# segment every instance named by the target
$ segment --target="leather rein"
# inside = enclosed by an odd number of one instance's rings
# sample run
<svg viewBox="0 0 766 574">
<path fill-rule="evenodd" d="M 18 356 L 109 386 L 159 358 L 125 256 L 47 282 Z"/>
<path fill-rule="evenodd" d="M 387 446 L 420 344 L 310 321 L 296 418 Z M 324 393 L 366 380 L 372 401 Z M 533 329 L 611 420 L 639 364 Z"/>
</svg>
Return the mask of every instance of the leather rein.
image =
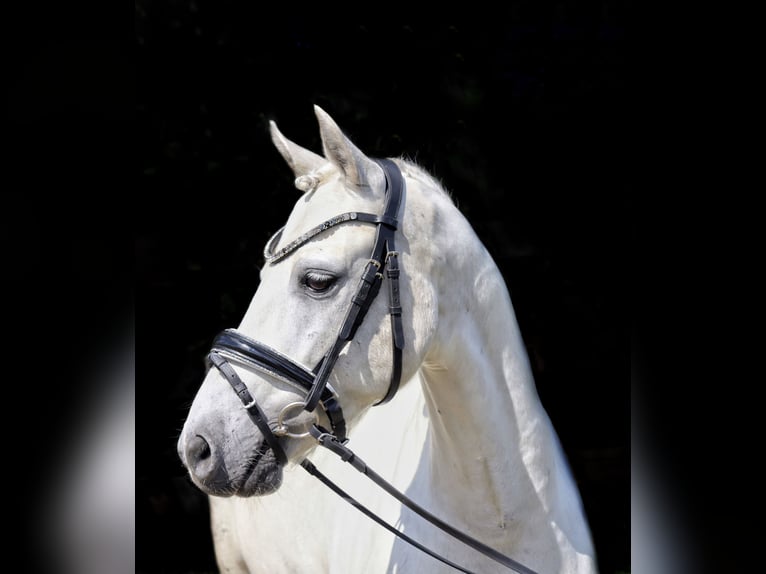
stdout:
<svg viewBox="0 0 766 574">
<path fill-rule="evenodd" d="M 347 445 L 346 424 L 337 392 L 327 383 L 340 354 L 356 333 L 381 287 L 384 271 L 389 283 L 389 312 L 391 320 L 393 357 L 391 378 L 386 394 L 374 406 L 386 403 L 394 397 L 400 384 L 404 343 L 400 297 L 398 253 L 395 249 L 395 234 L 398 228 L 398 215 L 404 198 L 405 184 L 398 166 L 389 159 L 374 159 L 384 172 L 386 184 L 384 211 L 382 215 L 359 212 L 347 212 L 332 218 L 313 228 L 278 250 L 274 250 L 281 239 L 283 227 L 267 243 L 263 253 L 267 264 L 276 264 L 324 231 L 348 222 L 374 223 L 377 230 L 371 255 L 363 271 L 355 294 L 333 345 L 314 368 L 310 369 L 276 350 L 233 329 L 226 329 L 215 337 L 208 359 L 219 371 L 235 391 L 249 416 L 280 463 L 285 465 L 287 458 L 280 442 L 281 438 L 302 438 L 310 435 L 320 444 L 362 473 L 388 493 L 423 518 L 453 537 L 510 569 L 523 574 L 537 574 L 527 567 L 447 524 L 407 497 L 370 468 Z M 290 403 L 282 409 L 275 424 L 270 422 L 229 361 L 260 372 L 294 387 L 307 395 L 304 401 Z M 439 561 L 467 574 L 473 573 L 431 550 L 384 521 L 350 496 L 323 474 L 306 458 L 300 465 L 346 501 L 393 534 Z M 323 428 L 316 419 L 306 433 L 292 433 L 284 421 L 290 411 L 303 410 L 312 413 L 320 406 L 329 420 L 331 429 Z"/>
</svg>

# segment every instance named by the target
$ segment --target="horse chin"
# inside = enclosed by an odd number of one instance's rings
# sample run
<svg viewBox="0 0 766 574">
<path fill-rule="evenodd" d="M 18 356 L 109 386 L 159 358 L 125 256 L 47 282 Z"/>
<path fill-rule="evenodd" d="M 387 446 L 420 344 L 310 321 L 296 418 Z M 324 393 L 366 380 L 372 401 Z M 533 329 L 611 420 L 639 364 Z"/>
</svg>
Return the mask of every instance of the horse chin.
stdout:
<svg viewBox="0 0 766 574">
<path fill-rule="evenodd" d="M 281 486 L 283 474 L 283 467 L 277 460 L 270 448 L 264 444 L 257 450 L 255 455 L 245 460 L 240 466 L 233 480 L 225 470 L 214 480 L 203 481 L 193 478 L 195 484 L 204 492 L 209 495 L 224 498 L 234 496 L 245 497 L 261 496 L 273 493 Z"/>
<path fill-rule="evenodd" d="M 237 489 L 235 495 L 241 497 L 263 496 L 275 492 L 282 484 L 283 471 L 282 467 L 273 456 L 264 457 L 256 464 L 251 472 Z"/>
</svg>

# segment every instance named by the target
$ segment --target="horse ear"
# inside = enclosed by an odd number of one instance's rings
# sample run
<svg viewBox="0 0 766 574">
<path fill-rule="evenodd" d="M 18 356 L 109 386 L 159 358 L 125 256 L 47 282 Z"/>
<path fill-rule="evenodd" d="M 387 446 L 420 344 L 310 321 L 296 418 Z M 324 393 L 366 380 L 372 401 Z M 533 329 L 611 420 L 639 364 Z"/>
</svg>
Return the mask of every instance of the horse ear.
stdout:
<svg viewBox="0 0 766 574">
<path fill-rule="evenodd" d="M 289 140 L 279 131 L 275 122 L 270 120 L 270 132 L 273 143 L 294 173 L 296 178 L 300 178 L 318 169 L 327 162 L 323 157 L 307 149 L 300 146 Z"/>
<path fill-rule="evenodd" d="M 371 185 L 370 178 L 380 172 L 380 168 L 353 144 L 344 134 L 332 118 L 316 104 L 314 108 L 318 120 L 325 157 L 340 170 L 347 182 L 355 186 L 366 187 Z"/>
</svg>

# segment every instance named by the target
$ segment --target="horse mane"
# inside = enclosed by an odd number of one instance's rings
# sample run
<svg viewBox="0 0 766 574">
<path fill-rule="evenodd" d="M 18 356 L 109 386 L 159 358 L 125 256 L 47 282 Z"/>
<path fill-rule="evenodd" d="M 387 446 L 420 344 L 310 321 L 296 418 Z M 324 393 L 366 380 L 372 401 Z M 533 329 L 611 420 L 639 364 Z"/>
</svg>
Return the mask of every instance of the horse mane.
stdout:
<svg viewBox="0 0 766 574">
<path fill-rule="evenodd" d="M 404 175 L 419 181 L 426 186 L 439 192 L 447 198 L 454 204 L 451 193 L 447 190 L 441 181 L 434 176 L 425 168 L 418 164 L 413 160 L 403 157 L 392 158 L 397 164 Z"/>
</svg>

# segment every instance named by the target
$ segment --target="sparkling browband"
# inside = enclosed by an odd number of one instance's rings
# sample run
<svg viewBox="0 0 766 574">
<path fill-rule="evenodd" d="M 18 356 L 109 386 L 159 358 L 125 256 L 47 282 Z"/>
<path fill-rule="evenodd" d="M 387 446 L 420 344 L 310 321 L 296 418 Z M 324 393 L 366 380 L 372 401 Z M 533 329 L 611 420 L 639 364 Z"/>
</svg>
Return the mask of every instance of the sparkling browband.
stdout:
<svg viewBox="0 0 766 574">
<path fill-rule="evenodd" d="M 264 249 L 264 257 L 267 263 L 275 263 L 282 259 L 309 241 L 315 236 L 324 231 L 339 224 L 356 220 L 360 217 L 357 212 L 348 212 L 334 217 L 311 229 L 278 251 L 273 253 L 273 248 L 280 240 L 284 227 L 278 230 L 267 243 Z"/>
</svg>

